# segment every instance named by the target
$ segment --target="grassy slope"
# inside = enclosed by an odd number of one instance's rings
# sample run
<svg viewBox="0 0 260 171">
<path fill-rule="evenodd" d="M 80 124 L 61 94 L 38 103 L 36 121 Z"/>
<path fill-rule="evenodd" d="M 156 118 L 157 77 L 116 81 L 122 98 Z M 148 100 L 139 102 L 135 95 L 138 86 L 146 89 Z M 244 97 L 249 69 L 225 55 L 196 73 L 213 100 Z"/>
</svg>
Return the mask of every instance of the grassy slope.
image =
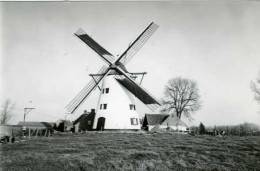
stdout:
<svg viewBox="0 0 260 171">
<path fill-rule="evenodd" d="M 223 137 L 195 136 L 172 134 L 166 133 L 162 134 L 112 133 L 88 133 L 79 135 L 73 134 L 61 135 L 57 135 L 48 138 L 44 137 L 32 139 L 28 141 L 12 144 L 1 145 L 1 159 L 0 164 L 4 170 L 81 170 L 174 170 L 184 170 L 188 169 L 205 170 L 255 170 L 260 169 L 260 137 Z"/>
</svg>

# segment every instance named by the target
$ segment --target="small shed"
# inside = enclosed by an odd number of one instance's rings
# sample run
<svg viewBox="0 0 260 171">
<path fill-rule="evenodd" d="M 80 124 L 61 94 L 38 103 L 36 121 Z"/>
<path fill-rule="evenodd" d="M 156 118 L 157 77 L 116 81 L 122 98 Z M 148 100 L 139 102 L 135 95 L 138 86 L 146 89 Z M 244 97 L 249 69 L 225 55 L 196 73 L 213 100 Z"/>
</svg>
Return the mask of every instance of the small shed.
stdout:
<svg viewBox="0 0 260 171">
<path fill-rule="evenodd" d="M 167 114 L 145 114 L 145 115 L 142 127 L 143 127 L 144 130 L 152 131 L 150 130 L 167 130 L 181 132 L 186 132 L 188 131 L 188 127 L 187 124 L 177 117 L 174 117 Z"/>
<path fill-rule="evenodd" d="M 142 126 L 143 129 L 146 130 L 150 131 L 152 129 L 156 126 L 162 125 L 161 124 L 162 122 L 166 120 L 169 116 L 170 115 L 164 114 L 145 114 L 145 115 Z"/>
<path fill-rule="evenodd" d="M 17 124 L 17 125 L 21 126 L 23 131 L 24 131 L 25 136 L 26 135 L 28 134 L 29 136 L 34 135 L 48 135 L 53 132 L 53 129 L 54 123 L 44 122 L 24 122 L 22 121 Z"/>
<path fill-rule="evenodd" d="M 14 136 L 20 136 L 24 135 L 22 133 L 22 126 L 16 125 L 0 125 L 0 137 L 7 136 L 9 137 Z"/>
<path fill-rule="evenodd" d="M 93 130 L 93 127 L 95 115 L 95 111 L 93 108 L 90 113 L 85 110 L 82 115 L 73 122 L 74 130 L 76 132 L 86 131 L 90 131 Z"/>
</svg>

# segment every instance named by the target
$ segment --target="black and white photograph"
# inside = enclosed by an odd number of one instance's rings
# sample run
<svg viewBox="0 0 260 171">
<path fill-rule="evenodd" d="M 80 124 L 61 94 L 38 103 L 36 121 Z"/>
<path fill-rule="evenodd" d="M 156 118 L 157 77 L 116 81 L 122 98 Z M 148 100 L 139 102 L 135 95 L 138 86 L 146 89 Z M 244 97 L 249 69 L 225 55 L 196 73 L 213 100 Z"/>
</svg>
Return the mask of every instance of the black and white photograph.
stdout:
<svg viewBox="0 0 260 171">
<path fill-rule="evenodd" d="M 251 1 L 177 0 L 172 1 L 0 1 L 0 159 L 0 171 L 108 171 L 133 171 L 208 170 L 220 171 L 239 170 L 243 171 L 260 169 L 260 1 Z"/>
</svg>

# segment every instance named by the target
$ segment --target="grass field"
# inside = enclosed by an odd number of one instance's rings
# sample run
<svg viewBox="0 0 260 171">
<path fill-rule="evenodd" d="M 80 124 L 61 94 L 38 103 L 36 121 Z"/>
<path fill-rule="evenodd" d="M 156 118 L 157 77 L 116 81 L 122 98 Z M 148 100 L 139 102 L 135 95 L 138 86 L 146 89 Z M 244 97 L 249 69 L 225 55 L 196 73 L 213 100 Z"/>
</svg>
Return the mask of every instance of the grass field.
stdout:
<svg viewBox="0 0 260 171">
<path fill-rule="evenodd" d="M 45 170 L 49 170 L 53 171 L 58 170 L 260 170 L 260 136 L 240 137 L 222 137 L 200 136 L 194 136 L 178 134 L 162 133 L 151 134 L 137 133 L 91 133 L 83 134 L 69 134 L 55 135 L 51 137 L 40 137 L 17 143 L 11 144 L 4 144 L 0 145 L 1 151 L 1 159 L 0 163 L 3 170 L 33 170 L 38 171 Z"/>
</svg>

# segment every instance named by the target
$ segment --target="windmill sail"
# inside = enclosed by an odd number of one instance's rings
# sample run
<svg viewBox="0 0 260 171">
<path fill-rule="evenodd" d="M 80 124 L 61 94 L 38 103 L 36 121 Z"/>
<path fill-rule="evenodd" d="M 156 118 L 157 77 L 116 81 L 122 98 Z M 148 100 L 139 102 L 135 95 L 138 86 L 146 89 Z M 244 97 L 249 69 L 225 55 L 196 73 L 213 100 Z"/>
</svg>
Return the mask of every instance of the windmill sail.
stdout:
<svg viewBox="0 0 260 171">
<path fill-rule="evenodd" d="M 159 104 L 157 105 L 161 104 L 153 97 L 143 88 L 132 80 L 127 79 L 129 78 L 125 78 L 122 76 L 116 76 L 116 80 L 122 85 L 129 91 L 133 94 L 140 100 L 145 104 L 147 105 L 152 104 Z"/>
<path fill-rule="evenodd" d="M 126 50 L 118 59 L 117 61 L 125 65 L 129 62 L 132 58 L 144 45 L 147 41 L 157 29 L 159 26 L 156 24 L 152 22 L 137 38 Z"/>
<path fill-rule="evenodd" d="M 78 37 L 91 48 L 97 53 L 100 55 L 103 60 L 109 64 L 113 63 L 115 60 L 112 54 L 105 49 L 94 40 L 86 33 L 85 34 L 84 30 L 80 29 L 74 34 Z"/>
<path fill-rule="evenodd" d="M 73 98 L 70 102 L 66 107 L 69 113 L 74 113 L 78 108 L 86 99 L 96 88 L 101 81 L 108 75 L 116 75 L 115 78 L 119 83 L 134 95 L 147 106 L 153 106 L 154 108 L 160 106 L 160 103 L 148 92 L 129 77 L 128 72 L 125 67 L 125 66 L 139 50 L 143 47 L 146 42 L 158 28 L 158 25 L 152 22 L 137 38 L 124 52 L 116 61 L 114 56 L 100 45 L 86 33 L 81 29 L 80 29 L 74 34 L 91 48 L 110 66 L 103 66 L 96 75 L 95 73 L 95 79 L 91 80 L 78 94 L 75 98 Z"/>
<path fill-rule="evenodd" d="M 146 90 L 129 77 L 124 73 L 120 72 L 121 73 L 124 75 L 116 75 L 115 78 L 117 81 L 129 91 L 141 101 L 145 104 L 148 105 L 149 105 L 154 109 L 160 106 L 160 103 Z"/>
<path fill-rule="evenodd" d="M 101 75 L 96 76 L 95 80 L 92 79 L 79 93 L 75 96 L 65 108 L 66 108 L 68 112 L 73 113 L 85 100 L 98 85 L 108 72 L 109 70 L 107 66 L 103 66 L 99 71 L 99 72 L 97 73 Z"/>
</svg>

